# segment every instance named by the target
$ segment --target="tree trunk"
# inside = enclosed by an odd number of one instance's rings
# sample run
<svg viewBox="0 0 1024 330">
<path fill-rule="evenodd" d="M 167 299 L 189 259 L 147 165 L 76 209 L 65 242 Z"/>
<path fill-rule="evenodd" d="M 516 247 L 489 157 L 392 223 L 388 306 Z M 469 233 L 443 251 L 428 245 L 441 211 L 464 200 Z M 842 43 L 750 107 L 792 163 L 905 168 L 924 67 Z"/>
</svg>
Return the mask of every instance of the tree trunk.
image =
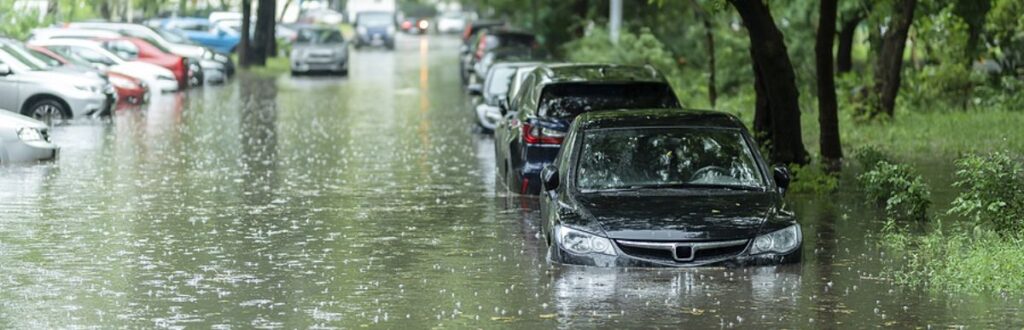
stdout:
<svg viewBox="0 0 1024 330">
<path fill-rule="evenodd" d="M 883 113 L 892 118 L 901 81 L 901 73 L 906 42 L 913 18 L 917 0 L 897 0 L 894 9 L 890 24 L 882 37 L 881 49 L 877 59 L 875 70 L 875 82 L 874 91 L 877 99 L 870 115 L 871 118 Z"/>
<path fill-rule="evenodd" d="M 99 11 L 101 16 L 104 20 L 109 21 L 111 20 L 112 14 L 111 4 L 108 0 L 104 0 L 100 2 L 99 7 Z"/>
<path fill-rule="evenodd" d="M 757 102 L 755 117 L 755 129 L 761 138 L 767 140 L 767 145 L 770 149 L 773 162 L 804 164 L 808 163 L 808 154 L 803 145 L 800 118 L 800 114 L 794 69 L 788 55 L 781 31 L 777 27 L 767 6 L 761 0 L 728 0 L 739 13 L 748 32 L 750 43 L 750 51 L 755 74 L 755 87 Z"/>
<path fill-rule="evenodd" d="M 251 37 L 250 35 L 251 19 L 250 15 L 251 11 L 251 0 L 242 0 L 242 21 L 240 41 L 237 52 L 239 60 L 239 65 L 242 67 L 250 67 L 250 55 L 252 52 L 250 43 Z"/>
<path fill-rule="evenodd" d="M 269 23 L 267 26 L 268 34 L 266 52 L 266 58 L 272 58 L 277 57 L 277 48 L 276 29 L 276 25 L 277 21 L 275 13 L 276 9 L 276 0 L 266 0 L 269 4 L 269 10 L 268 17 L 270 18 Z"/>
<path fill-rule="evenodd" d="M 708 60 L 708 94 L 710 107 L 715 109 L 717 100 L 716 77 L 715 50 L 715 41 L 712 24 L 709 15 L 697 1 L 698 0 L 691 0 L 691 3 L 697 16 L 703 23 L 705 35 L 706 49 Z"/>
<path fill-rule="evenodd" d="M 835 88 L 833 65 L 833 46 L 836 30 L 837 0 L 821 0 L 820 6 L 819 23 L 815 46 L 819 115 L 820 139 L 820 150 L 826 169 L 833 173 L 841 168 L 840 163 L 842 156 L 837 111 L 837 98 Z"/>
<path fill-rule="evenodd" d="M 250 64 L 258 66 L 265 66 L 273 37 L 272 32 L 272 27 L 274 23 L 274 11 L 273 0 L 259 0 L 258 3 L 256 22 L 255 37 L 253 41 Z"/>
<path fill-rule="evenodd" d="M 839 38 L 836 59 L 836 69 L 837 73 L 844 73 L 852 71 L 852 51 L 856 29 L 865 17 L 863 13 L 859 13 L 855 16 L 843 21 L 838 37 Z"/>
</svg>

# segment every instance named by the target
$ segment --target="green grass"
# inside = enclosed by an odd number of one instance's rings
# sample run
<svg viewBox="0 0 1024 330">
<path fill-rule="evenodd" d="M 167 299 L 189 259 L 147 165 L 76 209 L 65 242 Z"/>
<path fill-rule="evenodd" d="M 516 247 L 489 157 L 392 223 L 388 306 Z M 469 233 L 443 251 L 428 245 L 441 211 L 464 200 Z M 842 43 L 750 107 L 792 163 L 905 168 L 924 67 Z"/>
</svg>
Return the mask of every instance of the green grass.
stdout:
<svg viewBox="0 0 1024 330">
<path fill-rule="evenodd" d="M 268 77 L 272 77 L 287 73 L 290 71 L 290 66 L 289 59 L 285 56 L 280 56 L 267 59 L 266 66 L 261 67 L 257 66 L 253 66 L 248 68 L 243 68 L 239 66 L 239 71 L 259 76 Z M 232 54 L 232 60 L 236 63 L 238 63 L 237 54 Z"/>
</svg>

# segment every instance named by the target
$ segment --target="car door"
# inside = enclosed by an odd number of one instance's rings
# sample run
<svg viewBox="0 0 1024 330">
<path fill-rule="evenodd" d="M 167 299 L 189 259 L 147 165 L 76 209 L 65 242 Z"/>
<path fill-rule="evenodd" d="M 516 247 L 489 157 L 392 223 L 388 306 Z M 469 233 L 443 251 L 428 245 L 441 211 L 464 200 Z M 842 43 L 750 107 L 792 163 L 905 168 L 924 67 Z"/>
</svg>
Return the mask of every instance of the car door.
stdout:
<svg viewBox="0 0 1024 330">
<path fill-rule="evenodd" d="M 15 112 L 20 112 L 20 108 L 18 103 L 19 99 L 19 84 L 13 72 L 0 76 L 0 109 Z M 0 64 L 4 64 L 11 65 L 3 60 L 4 59 L 0 58 Z"/>
</svg>

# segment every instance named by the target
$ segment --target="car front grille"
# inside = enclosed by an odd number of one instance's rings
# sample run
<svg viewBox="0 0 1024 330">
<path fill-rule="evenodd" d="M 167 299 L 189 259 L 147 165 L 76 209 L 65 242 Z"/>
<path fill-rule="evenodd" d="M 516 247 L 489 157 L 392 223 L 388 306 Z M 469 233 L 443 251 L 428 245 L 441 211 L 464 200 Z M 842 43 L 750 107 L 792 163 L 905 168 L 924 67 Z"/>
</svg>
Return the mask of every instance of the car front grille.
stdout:
<svg viewBox="0 0 1024 330">
<path fill-rule="evenodd" d="M 705 263 L 726 260 L 737 256 L 744 251 L 749 243 L 748 238 L 738 240 L 699 242 L 658 242 L 615 240 L 616 244 L 623 253 L 633 257 L 664 263 L 666 262 L 682 264 L 693 263 Z"/>
</svg>

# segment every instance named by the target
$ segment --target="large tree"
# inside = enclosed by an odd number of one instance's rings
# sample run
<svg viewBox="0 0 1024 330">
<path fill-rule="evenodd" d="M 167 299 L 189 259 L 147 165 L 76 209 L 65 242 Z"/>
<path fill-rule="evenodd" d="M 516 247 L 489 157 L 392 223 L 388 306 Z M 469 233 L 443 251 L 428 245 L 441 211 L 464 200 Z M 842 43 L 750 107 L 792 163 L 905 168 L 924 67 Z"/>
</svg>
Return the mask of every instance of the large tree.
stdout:
<svg viewBox="0 0 1024 330">
<path fill-rule="evenodd" d="M 240 43 L 237 49 L 239 60 L 239 65 L 243 67 L 247 67 L 251 65 L 251 38 L 250 34 L 251 20 L 251 0 L 242 0 L 242 22 L 240 39 Z"/>
<path fill-rule="evenodd" d="M 874 88 L 875 100 L 870 117 L 874 117 L 880 114 L 884 114 L 891 117 L 894 112 L 896 99 L 901 83 L 901 74 L 906 43 L 910 28 L 913 21 L 914 13 L 918 0 L 895 0 L 889 22 L 882 37 L 881 49 L 877 55 L 875 67 L 875 83 Z"/>
<path fill-rule="evenodd" d="M 264 66 L 268 57 L 270 57 L 271 52 L 276 49 L 274 36 L 275 14 L 276 2 L 273 0 L 259 0 L 257 9 L 255 33 L 252 44 L 250 48 L 248 61 L 250 65 Z"/>
<path fill-rule="evenodd" d="M 781 31 L 777 27 L 767 5 L 760 0 L 728 0 L 739 13 L 748 32 L 750 51 L 755 77 L 756 107 L 754 127 L 760 141 L 769 147 L 773 162 L 805 164 L 809 161 L 803 142 L 800 122 L 799 95 L 796 85 L 794 69 L 788 55 Z"/>
<path fill-rule="evenodd" d="M 837 111 L 837 98 L 835 88 L 833 64 L 833 47 L 836 30 L 837 10 L 837 0 L 821 0 L 819 18 L 819 23 L 815 46 L 820 134 L 820 152 L 826 167 L 830 170 L 838 170 L 842 156 Z"/>
</svg>

